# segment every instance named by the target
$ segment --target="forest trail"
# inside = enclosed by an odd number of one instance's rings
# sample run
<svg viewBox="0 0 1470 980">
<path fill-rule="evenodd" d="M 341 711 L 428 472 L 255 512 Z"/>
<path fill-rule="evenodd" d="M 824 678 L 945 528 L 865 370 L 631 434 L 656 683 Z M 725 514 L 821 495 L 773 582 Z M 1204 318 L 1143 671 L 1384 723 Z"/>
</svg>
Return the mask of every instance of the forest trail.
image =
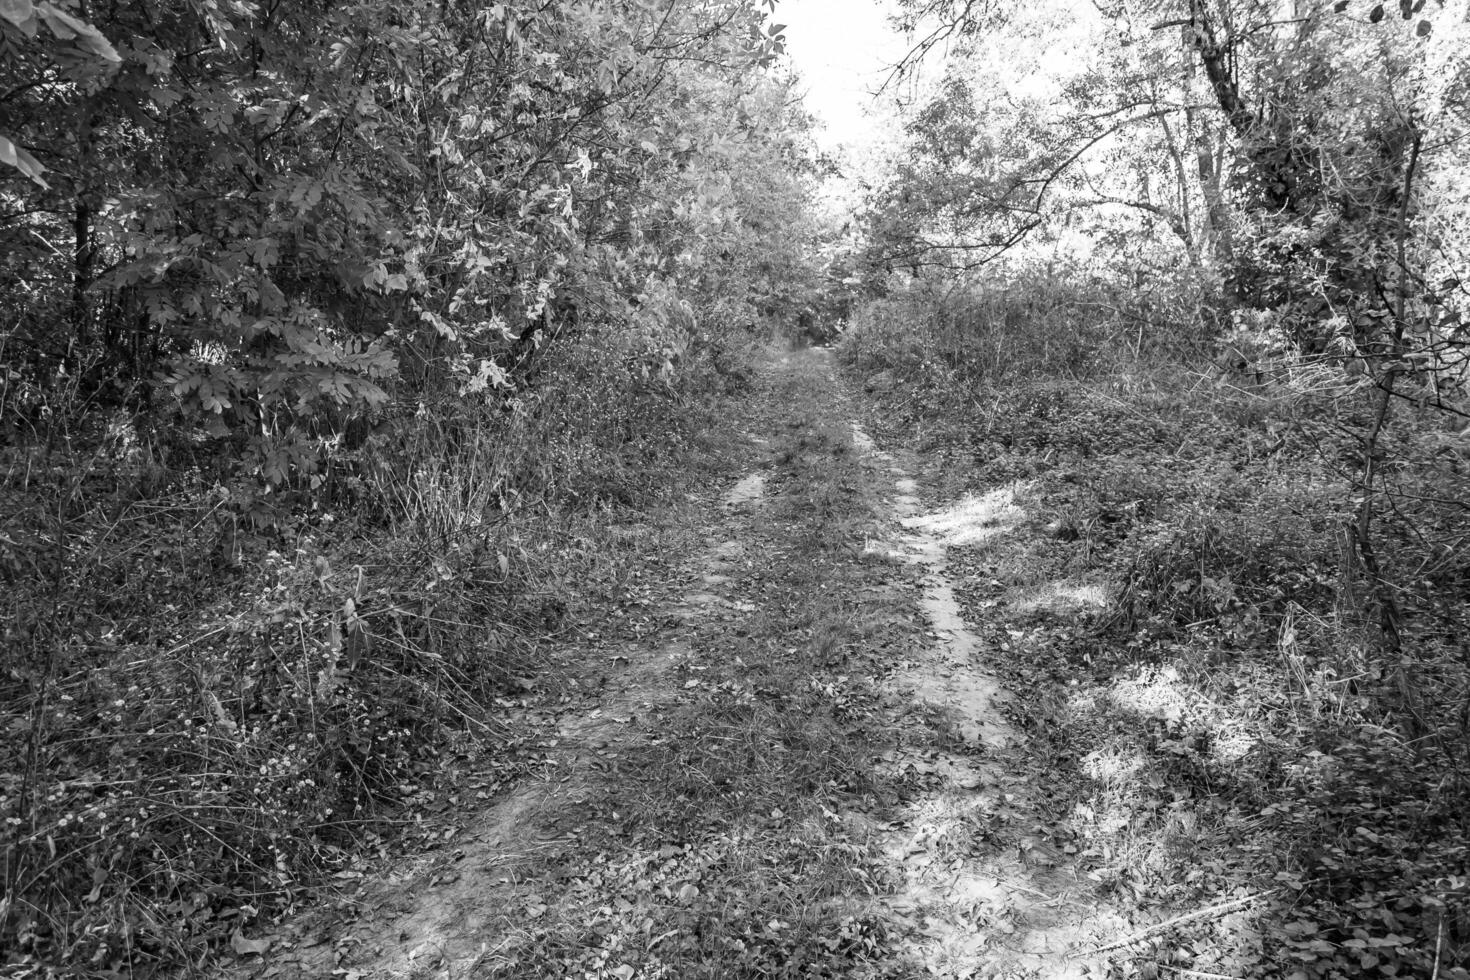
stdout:
<svg viewBox="0 0 1470 980">
<path fill-rule="evenodd" d="M 1098 965 L 1086 953 L 1127 931 L 1125 923 L 1100 909 L 1093 884 L 1069 869 L 1067 856 L 1046 842 L 1033 799 L 1045 786 L 1010 763 L 1023 737 L 1006 716 L 1007 694 L 985 666 L 998 653 L 961 613 L 947 552 L 1016 533 L 1021 517 L 1010 487 L 952 501 L 925 500 L 924 461 L 902 449 L 881 450 L 859 421 L 863 406 L 840 378 L 833 352 L 821 349 L 769 356 L 751 392 L 727 415 L 734 479 L 684 509 L 698 527 L 686 554 L 661 556 L 677 572 L 629 604 L 584 616 L 561 656 L 557 675 L 504 704 L 541 762 L 535 775 L 489 794 L 466 791 L 422 854 L 379 862 L 319 909 L 263 937 L 270 951 L 244 955 L 229 969 L 232 976 L 386 978 L 797 976 L 1075 977 Z"/>
</svg>

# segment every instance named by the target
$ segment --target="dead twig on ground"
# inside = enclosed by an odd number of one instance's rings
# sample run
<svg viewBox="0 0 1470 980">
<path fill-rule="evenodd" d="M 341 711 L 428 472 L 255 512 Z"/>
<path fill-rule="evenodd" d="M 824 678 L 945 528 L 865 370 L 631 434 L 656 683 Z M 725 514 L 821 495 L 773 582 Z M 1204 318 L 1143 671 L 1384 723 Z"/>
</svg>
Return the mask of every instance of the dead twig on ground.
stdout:
<svg viewBox="0 0 1470 980">
<path fill-rule="evenodd" d="M 1149 927 L 1123 939 L 1088 950 L 1089 956 L 1118 949 L 1151 939 L 1175 927 L 1196 921 L 1207 919 L 1237 911 L 1266 898 L 1273 894 L 1274 890 L 1235 899 L 1181 915 Z"/>
<path fill-rule="evenodd" d="M 1200 978 L 1200 980 L 1242 980 L 1234 976 L 1168 965 L 1160 964 L 1163 968 L 1183 977 Z"/>
</svg>

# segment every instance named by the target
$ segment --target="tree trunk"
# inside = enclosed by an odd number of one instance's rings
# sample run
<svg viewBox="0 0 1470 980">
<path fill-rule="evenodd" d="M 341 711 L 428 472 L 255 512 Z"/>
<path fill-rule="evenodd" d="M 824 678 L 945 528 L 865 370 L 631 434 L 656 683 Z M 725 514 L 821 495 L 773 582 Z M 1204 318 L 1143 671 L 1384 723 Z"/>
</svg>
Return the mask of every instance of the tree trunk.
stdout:
<svg viewBox="0 0 1470 980">
<path fill-rule="evenodd" d="M 79 349 L 87 347 L 91 340 L 88 292 L 92 282 L 95 251 L 92 233 L 93 211 L 84 193 L 79 191 L 74 199 L 73 224 L 74 239 L 71 306 L 71 317 L 74 337 Z"/>
<path fill-rule="evenodd" d="M 1223 189 L 1222 173 L 1224 133 L 1214 140 L 1208 118 L 1196 109 L 1198 43 L 1195 26 L 1187 24 L 1182 27 L 1182 56 L 1184 65 L 1185 139 L 1192 144 L 1195 171 L 1204 205 L 1201 226 L 1204 252 L 1209 256 L 1211 267 L 1224 276 L 1234 266 L 1234 239 Z M 1221 288 L 1202 305 L 1201 318 L 1208 333 L 1217 337 L 1228 330 L 1233 306 L 1229 292 Z"/>
</svg>

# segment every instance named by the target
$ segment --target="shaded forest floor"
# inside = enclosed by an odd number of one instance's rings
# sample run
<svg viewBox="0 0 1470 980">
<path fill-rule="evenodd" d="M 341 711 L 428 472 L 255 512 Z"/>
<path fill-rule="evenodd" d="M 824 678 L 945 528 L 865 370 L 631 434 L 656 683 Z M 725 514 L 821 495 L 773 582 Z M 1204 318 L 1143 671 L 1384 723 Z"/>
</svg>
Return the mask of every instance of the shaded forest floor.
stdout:
<svg viewBox="0 0 1470 980">
<path fill-rule="evenodd" d="M 730 472 L 723 486 L 671 505 L 621 532 L 648 543 L 648 563 L 616 602 L 571 610 L 554 663 L 503 706 L 520 777 L 498 780 L 496 760 L 460 760 L 457 792 L 426 807 L 419 854 L 371 862 L 343 875 L 339 892 L 310 914 L 244 938 L 232 974 L 268 977 L 455 977 L 1078 976 L 1105 972 L 1110 950 L 1150 925 L 1089 869 L 1049 805 L 1055 780 L 1012 717 L 1020 702 L 993 677 L 1009 643 L 961 611 L 959 555 L 977 555 L 1015 536 L 1023 515 L 1009 486 L 942 499 L 924 460 L 898 444 L 879 449 L 829 350 L 771 356 L 750 393 L 727 412 Z M 1016 603 L 1048 603 L 1060 616 L 1091 601 L 1090 593 L 1035 582 Z"/>
</svg>

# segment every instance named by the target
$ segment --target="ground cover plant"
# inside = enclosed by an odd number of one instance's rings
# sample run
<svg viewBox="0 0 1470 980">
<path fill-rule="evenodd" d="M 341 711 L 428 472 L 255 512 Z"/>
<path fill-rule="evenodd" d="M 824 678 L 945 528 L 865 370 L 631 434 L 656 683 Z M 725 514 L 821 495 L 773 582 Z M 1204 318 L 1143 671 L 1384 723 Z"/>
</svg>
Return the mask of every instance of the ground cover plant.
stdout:
<svg viewBox="0 0 1470 980">
<path fill-rule="evenodd" d="M 1460 469 L 1401 467 L 1414 489 L 1379 521 L 1381 567 L 1399 595 L 1399 651 L 1384 649 L 1372 585 L 1364 581 L 1349 536 L 1357 493 L 1350 454 L 1364 394 L 1345 381 L 1324 387 L 1321 372 L 1246 380 L 1168 351 L 1106 358 L 1108 322 L 1061 351 L 1024 336 L 1010 341 L 992 294 L 933 315 L 923 293 L 878 305 L 853 323 L 842 348 L 851 371 L 879 393 L 889 431 L 925 446 L 956 490 L 1020 482 L 1032 539 L 978 554 L 964 597 L 975 618 L 1010 652 L 995 662 L 1023 699 L 1014 719 L 1032 734 L 1037 769 L 1064 786 L 1053 813 L 1092 876 L 1164 921 L 1180 913 L 1185 920 L 1114 959 L 1121 976 L 1195 970 L 1231 976 L 1463 975 L 1467 956 L 1465 782 L 1467 676 L 1456 575 L 1446 567 L 1444 511 L 1427 520 L 1417 504 L 1458 499 Z M 1107 602 L 1078 617 L 1007 599 L 1048 580 L 1099 585 Z M 1428 412 L 1390 450 L 1397 459 L 1423 459 L 1451 430 Z M 1070 337 L 1066 323 L 1017 318 L 1025 333 Z M 998 343 L 1034 357 L 994 365 Z"/>
</svg>

